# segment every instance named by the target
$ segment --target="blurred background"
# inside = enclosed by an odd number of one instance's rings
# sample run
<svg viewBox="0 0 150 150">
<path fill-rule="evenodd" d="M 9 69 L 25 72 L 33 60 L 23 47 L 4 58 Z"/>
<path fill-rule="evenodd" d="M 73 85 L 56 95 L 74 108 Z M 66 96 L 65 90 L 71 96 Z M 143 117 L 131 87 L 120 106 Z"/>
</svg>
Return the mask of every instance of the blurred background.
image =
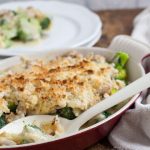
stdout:
<svg viewBox="0 0 150 150">
<path fill-rule="evenodd" d="M 128 8 L 141 8 L 145 7 L 150 6 L 150 0 L 60 0 L 58 1 L 63 1 L 76 3 L 87 6 L 89 8 L 93 10 L 100 10 L 111 9 L 115 9 L 119 8 L 117 9 Z M 0 0 L 0 2 L 13 1 L 18 1 L 16 0 Z M 50 0 L 46 0 L 44 1 L 48 1 Z M 26 1 L 28 0 L 24 0 Z"/>
</svg>

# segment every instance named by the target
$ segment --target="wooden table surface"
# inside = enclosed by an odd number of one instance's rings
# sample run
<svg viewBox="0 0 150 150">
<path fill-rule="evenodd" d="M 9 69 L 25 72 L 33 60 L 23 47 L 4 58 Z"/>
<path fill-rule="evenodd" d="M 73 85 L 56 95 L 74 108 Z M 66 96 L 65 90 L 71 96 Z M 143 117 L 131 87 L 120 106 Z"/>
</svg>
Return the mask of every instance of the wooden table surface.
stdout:
<svg viewBox="0 0 150 150">
<path fill-rule="evenodd" d="M 96 46 L 107 47 L 111 41 L 114 36 L 121 34 L 130 35 L 132 31 L 133 25 L 133 20 L 135 16 L 143 10 L 144 9 L 127 9 L 123 10 L 116 10 L 102 11 L 96 12 L 101 19 L 103 24 L 103 31 L 101 39 L 100 39 L 96 45 Z"/>
<path fill-rule="evenodd" d="M 133 25 L 133 20 L 135 16 L 143 10 L 144 9 L 127 9 L 123 10 L 114 10 L 102 11 L 96 12 L 101 18 L 101 19 L 103 23 L 103 33 L 101 39 L 97 42 L 95 46 L 106 47 L 108 46 L 113 38 L 114 37 L 117 35 L 121 34 L 130 35 L 132 31 Z M 101 141 L 88 149 L 89 150 L 113 150 L 113 148 L 109 143 L 107 139 L 108 138 L 106 138 Z"/>
</svg>

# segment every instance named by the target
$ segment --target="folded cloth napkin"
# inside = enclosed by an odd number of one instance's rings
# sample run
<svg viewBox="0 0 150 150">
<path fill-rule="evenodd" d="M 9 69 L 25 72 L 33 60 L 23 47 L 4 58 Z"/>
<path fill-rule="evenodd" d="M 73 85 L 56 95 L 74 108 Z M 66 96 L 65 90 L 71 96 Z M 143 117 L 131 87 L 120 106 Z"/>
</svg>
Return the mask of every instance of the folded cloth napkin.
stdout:
<svg viewBox="0 0 150 150">
<path fill-rule="evenodd" d="M 128 110 L 123 116 L 120 121 L 117 125 L 112 131 L 109 136 L 109 140 L 110 142 L 114 147 L 115 148 L 121 150 L 150 150 L 150 88 L 147 93 L 142 92 L 144 93 L 142 95 L 135 103 L 135 108 L 133 109 Z M 144 67 L 146 70 L 146 72 L 150 72 L 150 55 L 148 56 L 147 56 L 143 63 Z"/>
<path fill-rule="evenodd" d="M 150 7 L 148 8 L 147 8 L 138 15 L 135 18 L 133 22 L 134 22 L 134 27 L 131 35 L 133 38 L 138 40 L 150 46 L 150 26 L 149 28 L 150 22 Z"/>
</svg>

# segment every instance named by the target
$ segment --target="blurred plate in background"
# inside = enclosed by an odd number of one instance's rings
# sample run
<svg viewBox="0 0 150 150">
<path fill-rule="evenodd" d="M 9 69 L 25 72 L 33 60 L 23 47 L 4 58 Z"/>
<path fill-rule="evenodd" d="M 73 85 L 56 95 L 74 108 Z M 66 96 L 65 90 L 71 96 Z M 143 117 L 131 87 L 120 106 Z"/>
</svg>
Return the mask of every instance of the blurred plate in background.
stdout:
<svg viewBox="0 0 150 150">
<path fill-rule="evenodd" d="M 47 32 L 47 37 L 43 39 L 38 42 L 34 42 L 29 44 L 23 43 L 16 44 L 13 46 L 9 48 L 5 49 L 0 49 L 0 55 L 12 55 L 29 54 L 30 52 L 47 51 L 51 50 L 55 48 L 69 47 L 73 48 L 74 47 L 79 47 L 89 45 L 93 45 L 101 35 L 101 31 L 102 23 L 99 17 L 88 9 L 78 5 L 60 2 L 49 1 L 34 1 L 21 2 L 15 2 L 7 3 L 0 5 L 0 10 L 5 9 L 9 9 L 14 10 L 18 8 L 18 7 L 23 8 L 30 6 L 34 7 L 40 10 L 52 19 L 52 25 L 51 29 Z"/>
</svg>

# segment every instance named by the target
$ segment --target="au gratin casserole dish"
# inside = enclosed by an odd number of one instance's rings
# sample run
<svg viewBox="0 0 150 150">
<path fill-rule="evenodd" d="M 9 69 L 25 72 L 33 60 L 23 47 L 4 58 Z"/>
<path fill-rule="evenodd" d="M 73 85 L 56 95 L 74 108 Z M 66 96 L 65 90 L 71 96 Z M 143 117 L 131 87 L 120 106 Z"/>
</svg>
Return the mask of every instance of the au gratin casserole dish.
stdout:
<svg viewBox="0 0 150 150">
<path fill-rule="evenodd" d="M 103 119 L 96 122 L 91 122 L 91 125 L 88 125 L 88 127 L 85 127 L 78 132 L 67 136 L 65 138 L 61 138 L 57 139 L 54 141 L 49 141 L 37 143 L 29 144 L 17 145 L 5 147 L 0 147 L 0 149 L 33 149 L 52 149 L 77 150 L 84 149 L 89 146 L 93 144 L 104 137 L 109 133 L 120 117 L 134 102 L 140 95 L 141 94 L 137 94 L 125 103 L 118 108 L 116 112 L 115 110 L 111 115 L 106 114 L 104 115 L 109 115 Z M 131 82 L 142 76 L 145 73 L 143 68 L 140 62 L 143 56 L 144 57 L 147 53 L 148 55 L 148 48 L 145 46 L 133 40 L 126 36 L 117 36 L 113 41 L 108 49 L 102 48 L 84 48 L 66 49 L 68 48 L 55 50 L 49 52 L 34 54 L 29 55 L 31 56 L 24 56 L 32 60 L 39 58 L 48 59 L 53 59 L 58 56 L 60 56 L 68 52 L 75 51 L 82 54 L 83 56 L 87 54 L 92 52 L 95 55 L 101 55 L 105 57 L 108 62 L 112 62 L 111 61 L 113 57 L 116 53 L 117 52 L 121 50 L 129 55 L 129 60 L 126 65 L 128 77 L 129 82 Z M 6 70 L 20 63 L 21 59 L 21 56 L 17 56 L 15 57 L 9 58 L 5 60 L 1 61 L 0 66 L 1 66 L 0 71 Z M 79 114 L 79 111 L 76 111 L 77 114 Z M 35 109 L 31 114 L 34 113 Z M 74 114 L 70 116 L 73 117 Z M 118 83 L 121 84 L 122 86 L 122 83 Z"/>
</svg>

